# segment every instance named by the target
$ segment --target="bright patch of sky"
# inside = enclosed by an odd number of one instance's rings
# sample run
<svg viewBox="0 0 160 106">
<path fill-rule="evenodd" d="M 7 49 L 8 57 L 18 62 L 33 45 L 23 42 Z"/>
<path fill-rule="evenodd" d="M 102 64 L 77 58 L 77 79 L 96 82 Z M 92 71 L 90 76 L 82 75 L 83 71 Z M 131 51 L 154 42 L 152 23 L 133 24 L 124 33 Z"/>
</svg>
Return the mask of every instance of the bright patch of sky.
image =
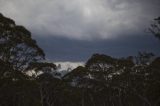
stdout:
<svg viewBox="0 0 160 106">
<path fill-rule="evenodd" d="M 43 36 L 53 36 L 66 37 L 72 39 L 84 40 L 101 39 L 106 39 L 122 37 L 127 35 L 140 34 L 144 33 L 144 29 L 150 25 L 151 20 L 159 15 L 160 5 L 160 0 L 69 0 L 71 1 L 65 0 L 26 0 L 0 0 L 0 12 L 9 17 L 15 20 L 19 24 L 25 26 L 36 35 Z"/>
</svg>

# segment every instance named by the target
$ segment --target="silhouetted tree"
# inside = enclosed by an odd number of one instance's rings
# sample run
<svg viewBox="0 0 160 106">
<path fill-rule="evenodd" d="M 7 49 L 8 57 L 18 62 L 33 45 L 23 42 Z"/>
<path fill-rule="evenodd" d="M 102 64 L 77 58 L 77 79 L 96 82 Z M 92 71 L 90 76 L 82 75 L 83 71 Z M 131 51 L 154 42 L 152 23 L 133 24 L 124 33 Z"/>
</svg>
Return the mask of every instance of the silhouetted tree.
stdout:
<svg viewBox="0 0 160 106">
<path fill-rule="evenodd" d="M 31 37 L 31 34 L 28 30 L 21 26 L 17 26 L 12 19 L 7 18 L 0 14 L 0 106 L 160 106 L 160 59 L 158 56 L 156 59 L 152 53 L 140 52 L 135 57 L 131 56 L 126 58 L 115 58 L 102 54 L 96 54 L 92 55 L 90 59 L 86 63 L 84 67 L 80 66 L 74 69 L 62 77 L 60 72 L 56 71 L 57 67 L 55 64 L 47 62 L 43 62 L 45 56 L 42 50 Z M 159 23 L 160 17 L 154 20 L 158 22 L 152 25 L 150 30 L 154 35 L 160 39 L 159 34 Z"/>
<path fill-rule="evenodd" d="M 44 59 L 44 55 L 45 56 L 43 51 L 36 43 L 36 41 L 31 38 L 31 33 L 26 29 L 22 26 L 20 26 L 16 25 L 14 21 L 10 19 L 5 17 L 1 14 L 0 15 L 0 57 L 1 61 L 7 62 L 11 64 L 13 69 L 14 70 L 21 71 L 25 71 L 25 70 L 30 62 L 35 62 L 38 60 Z"/>
<path fill-rule="evenodd" d="M 1 14 L 0 15 L 0 106 L 38 106 L 40 105 L 39 98 L 39 93 L 38 86 L 37 82 L 33 80 L 29 80 L 29 76 L 25 73 L 27 69 L 31 62 L 35 62 L 39 60 L 43 60 L 45 55 L 44 55 L 43 51 L 36 43 L 36 41 L 31 38 L 31 33 L 26 29 L 22 26 L 20 26 L 16 25 L 14 21 L 10 19 L 5 17 Z"/>
<path fill-rule="evenodd" d="M 155 35 L 155 38 L 156 36 L 159 40 L 160 38 L 160 17 L 156 18 L 155 17 L 153 24 L 151 24 L 151 27 L 149 29 L 151 33 Z"/>
</svg>

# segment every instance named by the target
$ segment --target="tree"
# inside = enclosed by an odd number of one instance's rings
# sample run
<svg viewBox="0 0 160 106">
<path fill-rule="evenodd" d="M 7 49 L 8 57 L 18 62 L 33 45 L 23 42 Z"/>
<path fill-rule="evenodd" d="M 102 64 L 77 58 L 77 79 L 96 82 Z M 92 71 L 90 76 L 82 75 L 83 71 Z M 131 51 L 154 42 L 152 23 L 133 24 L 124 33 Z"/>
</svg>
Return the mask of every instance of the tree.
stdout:
<svg viewBox="0 0 160 106">
<path fill-rule="evenodd" d="M 41 74 L 48 73 L 49 74 L 53 74 L 55 76 L 59 76 L 60 78 L 60 73 L 56 71 L 57 67 L 55 64 L 47 62 L 34 62 L 30 63 L 27 69 L 27 71 L 28 69 L 30 73 L 30 70 L 33 70 L 33 73 L 31 73 L 34 78 L 38 77 L 40 73 Z"/>
<path fill-rule="evenodd" d="M 1 14 L 0 15 L 0 60 L 11 65 L 13 71 L 14 70 L 21 71 L 21 72 L 25 71 L 29 64 L 29 63 L 44 59 L 45 55 L 43 51 L 36 43 L 36 41 L 31 38 L 31 34 L 25 27 L 16 25 L 14 21 L 10 19 L 5 17 Z"/>
<path fill-rule="evenodd" d="M 115 58 L 102 54 L 95 54 L 87 61 L 85 66 L 80 66 L 74 69 L 66 75 L 62 77 L 60 73 L 56 71 L 57 67 L 55 64 L 43 61 L 45 56 L 42 50 L 31 37 L 31 33 L 26 29 L 22 26 L 17 26 L 13 20 L 7 18 L 0 14 L 0 106 L 159 106 L 160 104 L 160 57 L 154 58 L 152 53 L 140 52 L 138 56 L 132 57 L 132 56 L 125 58 Z M 158 23 L 153 25 L 150 30 L 153 34 L 160 39 L 159 34 L 159 23 L 160 17 L 154 20 Z M 35 72 L 30 75 L 26 72 Z"/>
<path fill-rule="evenodd" d="M 156 36 L 160 41 L 160 17 L 154 19 L 154 23 L 152 24 L 151 25 L 149 29 L 149 30 L 154 36 L 155 34 L 155 38 Z"/>
<path fill-rule="evenodd" d="M 16 25 L 14 21 L 10 19 L 5 17 L 1 14 L 0 15 L 0 106 L 38 106 L 40 105 L 39 98 L 39 92 L 37 82 L 34 80 L 30 80 L 28 75 L 26 75 L 26 72 L 30 64 L 31 63 L 39 61 L 44 59 L 45 55 L 43 51 L 36 43 L 36 41 L 31 38 L 31 34 L 27 29 L 22 26 L 20 26 Z"/>
<path fill-rule="evenodd" d="M 66 75 L 64 76 L 64 80 L 68 82 L 70 82 L 71 87 L 77 88 L 75 92 L 79 95 L 81 99 L 79 101 L 81 106 L 130 106 L 128 105 L 135 106 L 139 105 L 144 106 L 150 106 L 154 105 L 158 106 L 160 100 L 159 93 L 157 93 L 157 91 L 159 92 L 159 67 L 159 60 L 158 58 L 154 60 L 153 55 L 152 53 L 140 53 L 134 58 L 135 57 L 119 58 L 119 59 L 108 56 L 101 54 L 94 54 L 87 62 L 85 67 L 78 67 Z M 78 91 L 81 92 L 81 95 L 78 94 Z"/>
</svg>

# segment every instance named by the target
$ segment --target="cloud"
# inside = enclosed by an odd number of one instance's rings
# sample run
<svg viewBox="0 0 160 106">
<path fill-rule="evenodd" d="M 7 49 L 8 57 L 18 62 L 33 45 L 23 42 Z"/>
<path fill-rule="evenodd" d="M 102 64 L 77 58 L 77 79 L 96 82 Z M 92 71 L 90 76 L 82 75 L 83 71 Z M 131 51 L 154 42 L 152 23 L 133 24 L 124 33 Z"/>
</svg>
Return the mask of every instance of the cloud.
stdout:
<svg viewBox="0 0 160 106">
<path fill-rule="evenodd" d="M 160 44 L 159 40 L 154 37 L 155 36 L 151 36 L 141 35 L 143 36 L 138 35 L 134 35 L 132 36 L 128 36 L 117 39 L 113 39 L 95 40 L 89 41 L 83 40 L 67 39 L 63 37 L 62 38 L 51 36 L 43 37 L 45 36 L 39 36 L 36 38 L 40 47 L 44 50 L 46 54 L 46 58 L 50 61 L 56 62 L 63 61 L 61 62 L 68 61 L 73 62 L 73 63 L 78 61 L 86 62 L 90 57 L 92 55 L 95 53 L 97 53 L 109 55 L 114 57 L 118 57 L 136 56 L 139 51 L 151 52 L 159 56 L 160 52 L 159 45 Z"/>
<path fill-rule="evenodd" d="M 159 15 L 160 6 L 160 1 L 158 0 L 101 0 L 46 0 L 8 0 L 0 0 L 0 11 L 7 16 L 13 18 L 17 23 L 25 26 L 33 33 L 37 35 L 46 36 L 56 36 L 65 37 L 73 39 L 87 40 L 94 39 L 105 39 L 121 37 L 124 35 L 130 35 L 143 33 L 144 29 L 149 26 L 151 20 Z"/>
</svg>

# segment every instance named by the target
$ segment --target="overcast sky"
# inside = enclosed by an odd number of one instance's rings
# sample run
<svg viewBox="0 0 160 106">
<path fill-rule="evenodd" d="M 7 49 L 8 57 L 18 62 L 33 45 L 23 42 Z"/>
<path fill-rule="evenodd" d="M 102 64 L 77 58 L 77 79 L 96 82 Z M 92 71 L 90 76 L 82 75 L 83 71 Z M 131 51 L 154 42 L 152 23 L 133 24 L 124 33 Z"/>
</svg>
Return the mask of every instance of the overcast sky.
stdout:
<svg viewBox="0 0 160 106">
<path fill-rule="evenodd" d="M 160 53 L 160 48 L 159 50 L 160 43 L 157 39 L 152 36 L 146 31 L 152 22 L 152 20 L 160 15 L 160 0 L 0 0 L 0 12 L 6 16 L 11 18 L 15 20 L 17 24 L 24 26 L 32 32 L 33 38 L 37 40 L 38 44 L 43 48 L 46 53 L 48 59 L 55 61 L 84 61 L 90 57 L 94 53 L 101 53 L 108 54 L 112 56 L 122 56 L 135 55 L 139 51 L 143 51 L 152 52 L 157 54 Z"/>
</svg>

